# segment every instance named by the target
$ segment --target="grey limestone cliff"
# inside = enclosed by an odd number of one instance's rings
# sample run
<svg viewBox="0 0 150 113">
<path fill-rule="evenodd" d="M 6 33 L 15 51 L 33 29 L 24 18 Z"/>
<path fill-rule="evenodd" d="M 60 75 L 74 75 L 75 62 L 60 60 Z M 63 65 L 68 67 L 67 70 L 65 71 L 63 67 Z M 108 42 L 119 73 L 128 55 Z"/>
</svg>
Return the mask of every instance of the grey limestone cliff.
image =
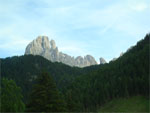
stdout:
<svg viewBox="0 0 150 113">
<path fill-rule="evenodd" d="M 61 52 L 59 52 L 58 47 L 57 48 L 56 44 L 54 40 L 49 41 L 48 37 L 46 36 L 38 36 L 38 37 L 27 45 L 25 52 L 26 56 L 27 54 L 38 55 L 43 56 L 45 58 L 53 62 L 61 62 L 63 63 L 71 66 L 84 67 L 92 65 L 96 65 L 97 63 L 95 59 L 91 55 L 87 55 L 84 57 L 79 56 L 75 58 L 66 54 L 65 54 Z"/>
<path fill-rule="evenodd" d="M 101 57 L 100 60 L 100 64 L 103 64 L 107 63 L 104 58 Z"/>
</svg>

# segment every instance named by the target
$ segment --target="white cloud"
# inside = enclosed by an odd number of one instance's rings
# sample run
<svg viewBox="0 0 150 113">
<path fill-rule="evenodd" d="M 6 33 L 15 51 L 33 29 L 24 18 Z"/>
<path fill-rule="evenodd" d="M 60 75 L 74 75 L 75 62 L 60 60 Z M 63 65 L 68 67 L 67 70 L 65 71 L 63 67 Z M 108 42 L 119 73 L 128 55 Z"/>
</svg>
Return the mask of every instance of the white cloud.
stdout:
<svg viewBox="0 0 150 113">
<path fill-rule="evenodd" d="M 146 3 L 136 3 L 135 5 L 134 3 L 131 7 L 132 9 L 136 11 L 141 12 L 147 9 L 148 7 Z"/>
</svg>

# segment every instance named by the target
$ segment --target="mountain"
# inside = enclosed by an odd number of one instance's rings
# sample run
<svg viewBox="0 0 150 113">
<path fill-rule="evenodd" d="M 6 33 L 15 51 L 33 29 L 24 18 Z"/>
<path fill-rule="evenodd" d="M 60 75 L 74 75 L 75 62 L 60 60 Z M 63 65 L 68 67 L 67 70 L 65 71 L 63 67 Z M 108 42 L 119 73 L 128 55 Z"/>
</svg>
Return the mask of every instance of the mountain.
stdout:
<svg viewBox="0 0 150 113">
<path fill-rule="evenodd" d="M 12 79 L 16 82 L 17 85 L 21 87 L 23 91 L 24 101 L 28 101 L 28 96 L 30 93 L 32 87 L 35 82 L 35 80 L 42 71 L 45 70 L 50 73 L 55 81 L 57 86 L 63 95 L 67 104 L 68 108 L 68 112 L 87 111 L 87 112 L 96 111 L 101 106 L 109 102 L 114 99 L 121 98 L 125 98 L 132 97 L 137 95 L 141 95 L 145 97 L 149 97 L 149 67 L 150 61 L 149 63 L 150 34 L 147 34 L 145 38 L 138 42 L 136 45 L 129 49 L 122 55 L 114 61 L 111 61 L 102 65 L 95 65 L 82 68 L 76 67 L 72 67 L 64 64 L 60 62 L 52 62 L 39 55 L 29 55 L 10 57 L 4 59 L 0 59 L 1 63 L 1 77 Z"/>
<path fill-rule="evenodd" d="M 19 56 L 9 57 L 5 59 L 0 59 L 1 63 L 1 76 L 7 78 L 12 79 L 22 88 L 23 94 L 25 98 L 24 100 L 26 100 L 28 97 L 28 93 L 31 89 L 33 87 L 31 87 L 37 77 L 43 70 L 49 72 L 52 76 L 55 81 L 56 81 L 57 87 L 61 88 L 60 89 L 66 85 L 68 85 L 76 76 L 81 74 L 80 68 L 75 67 L 71 67 L 67 65 L 60 63 L 54 63 L 48 60 L 41 56 L 35 55 L 25 55 L 23 56 Z"/>
<path fill-rule="evenodd" d="M 127 99 L 128 97 L 132 97 L 138 95 L 145 96 L 148 100 L 149 98 L 149 66 L 150 62 L 149 58 L 150 48 L 150 34 L 147 34 L 144 39 L 143 39 L 130 49 L 129 49 L 121 56 L 114 61 L 109 61 L 111 62 L 101 65 L 100 64 L 98 68 L 92 72 L 87 73 L 78 77 L 68 88 L 68 91 L 66 92 L 67 98 L 69 94 L 70 95 L 72 103 L 70 103 L 70 100 L 68 99 L 67 103 L 71 104 L 74 104 L 74 102 L 76 106 L 72 106 L 72 111 L 85 111 L 89 112 L 91 111 L 95 111 L 105 104 L 105 103 L 109 103 L 110 101 L 114 99 L 121 98 Z M 141 111 L 144 112 L 145 110 Z M 144 102 L 143 105 L 145 105 Z M 110 111 L 113 112 L 115 111 Z"/>
<path fill-rule="evenodd" d="M 0 59 L 1 69 L 1 77 L 10 78 L 8 79 L 13 79 L 22 89 L 25 102 L 27 102 L 28 96 L 30 91 L 32 87 L 31 87 L 34 83 L 35 80 L 42 71 L 45 71 L 50 73 L 55 81 L 57 86 L 61 91 L 66 88 L 69 84 L 71 84 L 74 79 L 83 74 L 96 70 L 98 67 L 98 65 L 94 65 L 89 67 L 82 68 L 76 67 L 72 67 L 64 64 L 60 62 L 52 62 L 49 60 L 48 60 L 41 56 L 37 55 L 24 55 L 22 56 L 18 56 L 8 57 L 4 59 Z"/>
<path fill-rule="evenodd" d="M 53 62 L 61 62 L 63 63 L 71 66 L 84 67 L 92 65 L 96 65 L 97 63 L 95 59 L 91 55 L 87 55 L 84 57 L 79 56 L 75 58 L 61 52 L 59 52 L 58 47 L 56 45 L 54 40 L 49 41 L 48 37 L 46 36 L 38 36 L 37 38 L 27 45 L 25 52 L 25 55 L 31 54 L 34 55 L 38 55 L 42 56 L 47 59 Z"/>
<path fill-rule="evenodd" d="M 100 64 L 104 64 L 107 63 L 104 58 L 101 57 L 99 60 L 100 60 Z"/>
</svg>

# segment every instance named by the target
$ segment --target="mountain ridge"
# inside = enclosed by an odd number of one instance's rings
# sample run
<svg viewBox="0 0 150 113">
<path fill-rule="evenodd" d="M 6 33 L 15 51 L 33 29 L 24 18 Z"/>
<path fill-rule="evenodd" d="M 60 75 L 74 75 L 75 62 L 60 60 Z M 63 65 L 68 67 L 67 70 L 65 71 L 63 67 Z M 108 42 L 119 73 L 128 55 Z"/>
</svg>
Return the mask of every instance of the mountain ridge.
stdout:
<svg viewBox="0 0 150 113">
<path fill-rule="evenodd" d="M 149 50 L 150 44 L 149 42 L 150 38 L 150 34 L 147 34 L 144 39 L 140 40 L 136 45 L 126 51 L 122 56 L 118 58 L 114 61 L 110 61 L 110 62 L 103 65 L 95 65 L 87 67 L 82 68 L 76 67 L 72 67 L 59 62 L 52 62 L 39 55 L 26 55 L 17 57 L 11 57 L 3 59 L 0 59 L 1 63 L 1 71 L 2 77 L 13 79 L 17 84 L 19 86 L 23 89 L 24 99 L 28 101 L 28 95 L 34 82 L 36 78 L 43 68 L 52 75 L 59 89 L 63 93 L 66 102 L 68 106 L 69 112 L 74 111 L 95 111 L 97 108 L 97 106 L 101 106 L 115 98 L 124 97 L 128 97 L 136 95 L 149 96 L 149 61 Z"/>
<path fill-rule="evenodd" d="M 25 51 L 25 55 L 31 54 L 34 55 L 38 55 L 42 56 L 47 59 L 53 62 L 61 62 L 63 63 L 71 66 L 84 67 L 92 65 L 97 65 L 97 63 L 93 56 L 89 55 L 83 56 L 85 57 L 79 56 L 75 58 L 71 56 L 61 52 L 59 52 L 58 47 L 57 48 L 56 44 L 54 40 L 49 41 L 49 38 L 46 36 L 38 36 L 37 38 L 28 44 Z"/>
</svg>

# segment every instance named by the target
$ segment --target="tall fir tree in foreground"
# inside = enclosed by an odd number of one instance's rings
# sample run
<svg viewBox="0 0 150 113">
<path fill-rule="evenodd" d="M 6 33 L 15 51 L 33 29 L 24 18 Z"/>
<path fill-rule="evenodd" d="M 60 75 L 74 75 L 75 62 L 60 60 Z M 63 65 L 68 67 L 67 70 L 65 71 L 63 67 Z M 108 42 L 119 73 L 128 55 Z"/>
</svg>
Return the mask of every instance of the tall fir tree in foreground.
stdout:
<svg viewBox="0 0 150 113">
<path fill-rule="evenodd" d="M 23 97 L 21 93 L 21 88 L 17 86 L 15 82 L 13 80 L 9 80 L 5 78 L 2 78 L 1 82 L 0 95 L 1 99 L 0 106 L 0 112 L 23 112 L 25 108 L 25 106 L 22 100 Z"/>
<path fill-rule="evenodd" d="M 66 111 L 66 106 L 62 96 L 57 89 L 56 85 L 52 78 L 47 72 L 43 72 L 37 79 L 35 85 L 34 85 L 30 96 L 29 103 L 27 106 L 27 111 L 30 112 L 59 112 Z"/>
</svg>

